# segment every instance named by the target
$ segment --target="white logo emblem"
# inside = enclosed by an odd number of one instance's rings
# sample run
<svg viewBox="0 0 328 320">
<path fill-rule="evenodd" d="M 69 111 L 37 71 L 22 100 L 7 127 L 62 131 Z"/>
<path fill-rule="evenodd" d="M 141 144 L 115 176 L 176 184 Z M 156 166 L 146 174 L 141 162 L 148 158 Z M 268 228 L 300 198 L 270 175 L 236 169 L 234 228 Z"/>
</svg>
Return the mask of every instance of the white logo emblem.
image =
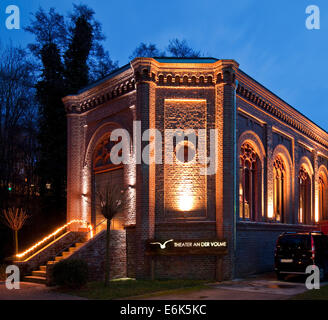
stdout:
<svg viewBox="0 0 328 320">
<path fill-rule="evenodd" d="M 175 241 L 172 239 L 170 240 L 169 240 L 163 243 L 163 244 L 159 242 L 154 242 L 150 244 L 159 244 L 161 249 L 165 249 L 166 248 L 166 244 L 170 242 L 171 242 Z"/>
</svg>

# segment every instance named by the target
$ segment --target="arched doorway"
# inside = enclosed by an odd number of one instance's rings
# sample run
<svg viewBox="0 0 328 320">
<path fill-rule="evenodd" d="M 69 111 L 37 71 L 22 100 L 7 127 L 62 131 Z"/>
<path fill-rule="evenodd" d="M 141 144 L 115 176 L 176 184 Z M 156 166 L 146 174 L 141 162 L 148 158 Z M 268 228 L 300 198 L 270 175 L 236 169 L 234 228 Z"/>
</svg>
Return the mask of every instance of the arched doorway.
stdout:
<svg viewBox="0 0 328 320">
<path fill-rule="evenodd" d="M 115 144 L 120 142 L 120 140 L 116 142 L 110 141 L 110 134 L 108 134 L 102 138 L 95 149 L 93 159 L 93 208 L 92 221 L 98 232 L 106 228 L 105 219 L 101 213 L 100 195 L 103 195 L 114 186 L 118 186 L 124 189 L 124 179 L 123 164 L 119 165 L 115 165 L 111 162 L 110 155 L 112 148 Z M 123 211 L 116 214 L 111 223 L 111 230 L 124 230 L 125 214 Z"/>
</svg>

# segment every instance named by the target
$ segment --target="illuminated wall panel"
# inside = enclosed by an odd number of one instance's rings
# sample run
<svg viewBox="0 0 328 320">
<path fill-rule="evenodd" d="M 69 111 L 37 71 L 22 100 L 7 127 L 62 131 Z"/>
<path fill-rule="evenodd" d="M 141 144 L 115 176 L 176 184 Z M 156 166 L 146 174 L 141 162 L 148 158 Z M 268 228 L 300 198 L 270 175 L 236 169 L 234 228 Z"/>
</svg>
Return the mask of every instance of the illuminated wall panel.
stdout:
<svg viewBox="0 0 328 320">
<path fill-rule="evenodd" d="M 200 174 L 200 168 L 205 165 L 199 163 L 199 148 L 197 148 L 199 141 L 198 129 L 206 129 L 206 117 L 207 113 L 205 100 L 165 100 L 164 121 L 164 129 L 179 129 L 184 130 L 191 129 L 195 130 L 196 136 L 196 146 L 192 143 L 186 141 L 181 143 L 173 142 L 173 164 L 167 164 L 167 150 L 165 150 L 164 181 L 164 201 L 165 213 L 172 218 L 181 218 L 202 217 L 206 216 L 207 190 L 207 177 Z M 195 156 L 192 161 L 184 162 L 179 160 L 183 160 L 184 150 L 189 150 L 190 154 Z M 182 158 L 176 155 L 180 153 Z M 167 147 L 165 142 L 165 149 Z"/>
</svg>

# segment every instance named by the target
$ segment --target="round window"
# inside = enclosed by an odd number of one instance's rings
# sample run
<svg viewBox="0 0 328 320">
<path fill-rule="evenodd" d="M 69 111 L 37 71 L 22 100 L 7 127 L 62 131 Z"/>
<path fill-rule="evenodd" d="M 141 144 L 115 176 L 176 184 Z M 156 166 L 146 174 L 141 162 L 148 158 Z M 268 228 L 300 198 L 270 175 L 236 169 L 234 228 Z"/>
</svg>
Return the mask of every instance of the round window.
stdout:
<svg viewBox="0 0 328 320">
<path fill-rule="evenodd" d="M 196 151 L 193 143 L 192 143 L 188 141 L 183 141 L 177 145 L 175 152 L 177 160 L 182 163 L 188 163 L 194 160 L 194 159 L 196 155 Z"/>
</svg>

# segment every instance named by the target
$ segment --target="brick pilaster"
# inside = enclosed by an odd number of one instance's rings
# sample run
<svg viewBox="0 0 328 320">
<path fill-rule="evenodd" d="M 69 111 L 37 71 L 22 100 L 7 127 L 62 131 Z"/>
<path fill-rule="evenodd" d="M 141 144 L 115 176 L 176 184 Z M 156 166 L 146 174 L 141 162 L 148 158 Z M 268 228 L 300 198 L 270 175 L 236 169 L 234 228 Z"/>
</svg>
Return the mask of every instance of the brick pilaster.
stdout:
<svg viewBox="0 0 328 320">
<path fill-rule="evenodd" d="M 155 228 L 155 166 L 145 164 L 142 160 L 141 164 L 136 164 L 136 185 L 138 186 L 136 190 L 136 240 L 137 244 L 136 249 L 136 278 L 149 278 L 151 275 L 150 261 L 145 254 L 145 244 L 148 239 L 154 238 Z M 146 129 L 154 128 L 155 118 L 155 83 L 151 81 L 149 66 L 134 65 L 136 80 L 137 99 L 136 108 L 136 120 L 141 122 L 141 136 Z M 142 142 L 140 153 L 142 153 L 142 151 L 149 142 Z"/>
<path fill-rule="evenodd" d="M 299 148 L 298 144 L 296 143 L 294 147 L 294 151 L 295 157 L 294 161 L 295 165 L 295 172 L 294 177 L 293 175 L 295 189 L 294 190 L 294 208 L 293 223 L 297 224 L 299 221 L 299 198 L 300 194 L 299 181 L 299 163 L 300 159 Z"/>
<path fill-rule="evenodd" d="M 236 152 L 236 126 L 235 71 L 238 66 L 234 61 L 224 61 L 217 75 L 216 90 L 216 110 L 217 108 L 216 126 L 219 130 L 219 165 L 216 180 L 217 191 L 216 210 L 216 221 L 217 237 L 224 238 L 228 241 L 229 250 L 228 255 L 222 259 L 218 258 L 217 273 L 217 279 L 220 280 L 233 278 L 234 273 L 236 218 L 236 201 L 237 197 L 236 178 L 236 163 L 237 159 Z"/>
<path fill-rule="evenodd" d="M 319 161 L 318 154 L 316 150 L 313 150 L 313 164 L 314 164 L 313 168 L 314 172 L 313 181 L 313 197 L 312 195 L 313 201 L 313 209 L 312 213 L 313 221 L 314 223 L 315 221 L 316 214 L 319 215 Z"/>
<path fill-rule="evenodd" d="M 273 211 L 274 209 L 273 196 L 274 198 L 273 191 L 274 187 L 273 180 L 273 167 L 274 159 L 272 158 L 274 150 L 273 142 L 273 138 L 272 125 L 268 124 L 266 126 L 266 155 L 265 159 L 266 173 L 267 171 L 266 178 L 266 197 L 267 201 L 266 214 L 266 219 L 270 218 L 270 214 L 272 218 L 274 213 Z"/>
<path fill-rule="evenodd" d="M 68 144 L 67 183 L 67 221 L 74 219 L 82 219 L 82 189 L 83 161 L 84 139 L 83 126 L 81 126 L 81 116 L 74 114 L 70 114 L 67 116 L 68 134 Z"/>
</svg>

